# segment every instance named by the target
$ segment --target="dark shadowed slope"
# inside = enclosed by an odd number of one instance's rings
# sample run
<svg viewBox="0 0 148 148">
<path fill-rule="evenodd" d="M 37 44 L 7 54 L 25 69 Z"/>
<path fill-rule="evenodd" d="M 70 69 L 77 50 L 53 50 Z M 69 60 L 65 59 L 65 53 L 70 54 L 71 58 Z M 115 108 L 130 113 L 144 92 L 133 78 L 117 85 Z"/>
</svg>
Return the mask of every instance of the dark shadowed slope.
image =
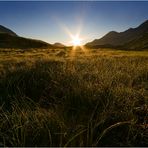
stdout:
<svg viewBox="0 0 148 148">
<path fill-rule="evenodd" d="M 20 49 L 29 48 L 44 48 L 51 47 L 53 46 L 45 42 L 39 40 L 29 39 L 21 37 L 16 36 L 12 36 L 8 34 L 0 34 L 0 48 L 22 48 Z"/>
<path fill-rule="evenodd" d="M 17 34 L 11 30 L 1 25 L 0 26 L 0 34 L 5 33 L 6 33 L 13 36 L 17 36 Z"/>
<path fill-rule="evenodd" d="M 139 38 L 133 40 L 125 44 L 124 45 L 123 47 L 127 49 L 138 49 L 136 50 L 148 49 L 148 32 L 146 33 L 142 34 L 144 35 L 139 36 Z"/>
<path fill-rule="evenodd" d="M 0 26 L 0 48 L 19 48 L 23 49 L 28 48 L 42 48 L 53 47 L 52 45 L 42 41 L 33 39 L 26 38 L 20 37 L 15 33 L 9 29 L 6 28 L 2 26 Z"/>
<path fill-rule="evenodd" d="M 146 35 L 148 32 L 148 20 L 146 21 L 142 24 L 136 28 L 131 28 L 123 32 L 117 33 L 119 32 L 112 31 L 106 34 L 106 35 L 99 39 L 95 39 L 95 40 L 86 44 L 88 46 L 93 46 L 91 47 L 100 45 L 103 46 L 101 45 L 114 46 L 122 46 L 126 45 L 126 48 L 128 44 L 126 43 L 130 43 L 128 47 L 135 47 L 132 44 L 136 41 L 138 42 L 138 46 L 140 47 L 141 41 L 146 43 L 143 44 L 147 44 L 147 38 L 143 37 L 144 36 L 148 36 Z"/>
</svg>

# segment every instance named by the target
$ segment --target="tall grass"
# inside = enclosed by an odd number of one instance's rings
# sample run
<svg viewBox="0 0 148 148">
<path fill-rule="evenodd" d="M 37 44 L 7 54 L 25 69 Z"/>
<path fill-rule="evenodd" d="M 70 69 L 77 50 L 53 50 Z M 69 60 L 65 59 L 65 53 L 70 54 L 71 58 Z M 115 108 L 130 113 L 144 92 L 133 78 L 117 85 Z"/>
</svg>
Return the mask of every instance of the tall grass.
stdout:
<svg viewBox="0 0 148 148">
<path fill-rule="evenodd" d="M 78 55 L 73 61 L 68 58 L 56 59 L 54 60 L 50 58 L 42 59 L 35 59 L 35 57 L 30 60 L 26 60 L 21 63 L 21 57 L 17 62 L 11 63 L 4 59 L 5 62 L 2 65 L 0 87 L 0 101 L 1 105 L 0 112 L 0 145 L 3 146 L 145 146 L 148 144 L 146 130 L 147 126 L 148 80 L 148 57 L 144 55 L 140 56 L 135 53 L 131 56 L 114 51 L 112 56 L 111 52 L 105 51 L 98 55 L 95 50 L 93 55 L 81 58 Z"/>
</svg>

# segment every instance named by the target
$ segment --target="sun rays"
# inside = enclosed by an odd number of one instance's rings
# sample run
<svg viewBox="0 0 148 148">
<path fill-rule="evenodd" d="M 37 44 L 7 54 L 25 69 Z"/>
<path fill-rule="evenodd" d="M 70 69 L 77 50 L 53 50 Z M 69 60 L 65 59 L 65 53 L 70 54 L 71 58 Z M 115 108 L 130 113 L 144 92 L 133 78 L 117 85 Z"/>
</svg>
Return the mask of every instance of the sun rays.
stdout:
<svg viewBox="0 0 148 148">
<path fill-rule="evenodd" d="M 78 56 L 79 56 L 81 52 L 81 56 L 86 55 L 84 56 L 88 56 L 90 54 L 90 50 L 88 50 L 88 49 L 84 44 L 86 40 L 88 40 L 89 37 L 85 36 L 81 36 L 81 34 L 83 26 L 82 24 L 83 24 L 82 18 L 79 20 L 81 20 L 77 25 L 74 30 L 74 28 L 69 29 L 63 22 L 62 24 L 62 21 L 58 18 L 54 18 L 61 29 L 62 31 L 63 29 L 64 33 L 68 35 L 69 39 L 70 40 L 66 42 L 68 43 L 64 43 L 67 44 L 70 48 L 71 49 L 69 53 L 70 59 L 75 59 L 77 55 Z"/>
<path fill-rule="evenodd" d="M 76 54 L 80 52 L 84 52 L 82 53 L 87 56 L 89 54 L 89 50 L 83 45 L 83 41 L 85 41 L 86 37 L 82 37 L 80 36 L 81 28 L 80 26 L 79 28 L 75 35 L 73 35 L 69 29 L 65 26 L 64 27 L 65 33 L 67 33 L 71 39 L 69 42 L 70 45 L 72 45 L 72 48 L 70 54 L 71 59 L 74 59 L 77 55 Z"/>
<path fill-rule="evenodd" d="M 70 56 L 72 60 L 77 56 L 78 56 L 81 51 L 83 54 L 83 55 L 87 56 L 89 52 L 88 53 L 88 49 L 82 44 L 82 40 L 83 42 L 85 40 L 84 36 L 83 38 L 79 36 L 81 35 L 79 33 L 81 32 L 78 32 L 75 36 L 71 34 L 70 38 L 71 36 L 71 42 L 69 43 L 72 43 L 72 48 L 70 54 Z"/>
</svg>

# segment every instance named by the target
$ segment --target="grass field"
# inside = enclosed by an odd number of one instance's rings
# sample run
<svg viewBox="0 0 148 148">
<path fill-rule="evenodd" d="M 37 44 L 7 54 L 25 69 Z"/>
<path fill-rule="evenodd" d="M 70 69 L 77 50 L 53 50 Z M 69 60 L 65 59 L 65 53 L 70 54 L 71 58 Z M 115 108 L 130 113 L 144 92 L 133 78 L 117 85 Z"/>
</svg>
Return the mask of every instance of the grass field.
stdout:
<svg viewBox="0 0 148 148">
<path fill-rule="evenodd" d="M 62 49 L 32 49 L 24 51 L 17 49 L 0 49 L 0 146 L 87 146 L 148 146 L 148 134 L 147 136 L 148 123 L 148 51 L 121 51 L 112 49 L 77 49 L 73 50 L 64 48 Z"/>
</svg>

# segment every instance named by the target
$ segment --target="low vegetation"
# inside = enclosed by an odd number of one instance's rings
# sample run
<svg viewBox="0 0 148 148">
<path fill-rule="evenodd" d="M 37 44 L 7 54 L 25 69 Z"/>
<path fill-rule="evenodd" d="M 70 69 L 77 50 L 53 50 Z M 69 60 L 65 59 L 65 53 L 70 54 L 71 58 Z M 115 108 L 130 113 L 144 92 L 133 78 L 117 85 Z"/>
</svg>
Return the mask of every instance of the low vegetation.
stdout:
<svg viewBox="0 0 148 148">
<path fill-rule="evenodd" d="M 125 51 L 106 49 L 95 49 L 89 50 L 85 53 L 78 49 L 74 54 L 71 49 L 40 49 L 36 50 L 4 49 L 0 49 L 0 134 L 0 146 L 85 146 L 147 146 L 147 135 L 146 131 L 148 127 L 147 119 L 148 103 L 148 51 Z"/>
</svg>

